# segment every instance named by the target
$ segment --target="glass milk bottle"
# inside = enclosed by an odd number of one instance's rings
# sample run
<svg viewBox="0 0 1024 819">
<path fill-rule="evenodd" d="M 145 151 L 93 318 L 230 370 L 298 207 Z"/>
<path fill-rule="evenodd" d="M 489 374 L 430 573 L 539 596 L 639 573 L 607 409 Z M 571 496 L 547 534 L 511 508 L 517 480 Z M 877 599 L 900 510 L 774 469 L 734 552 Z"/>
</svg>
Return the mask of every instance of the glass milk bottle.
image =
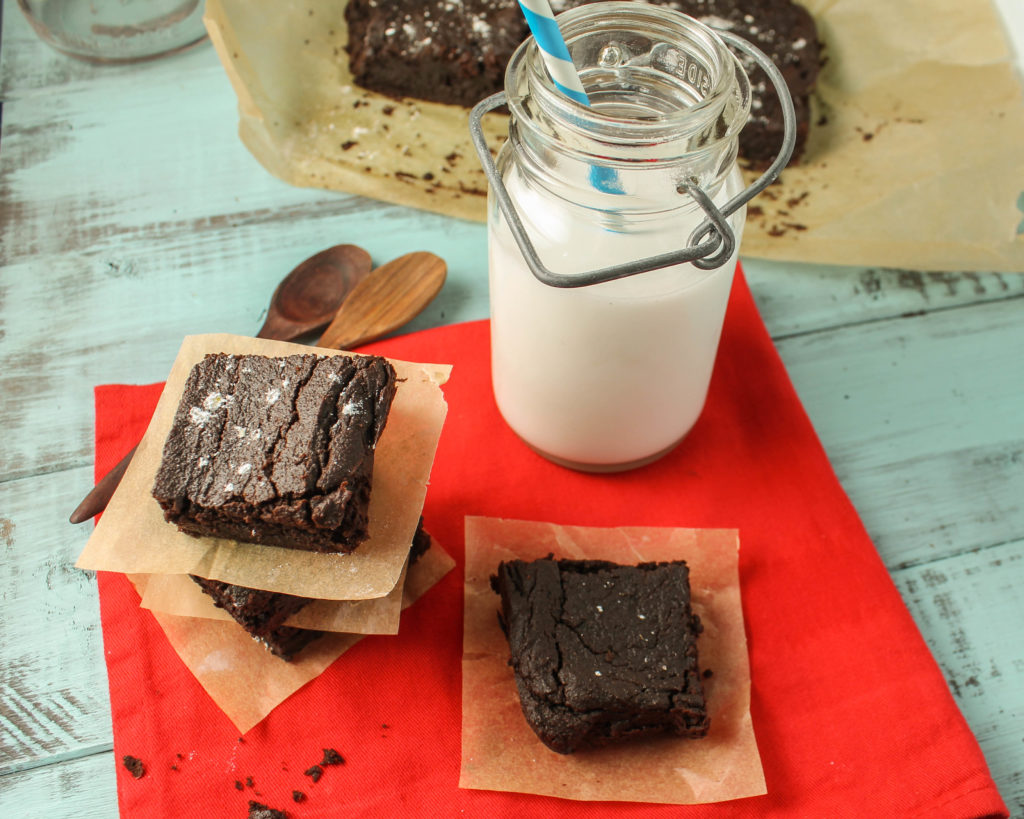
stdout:
<svg viewBox="0 0 1024 819">
<path fill-rule="evenodd" d="M 493 390 L 503 418 L 524 442 L 551 461 L 582 470 L 613 471 L 643 465 L 668 452 L 691 430 L 704 405 L 737 258 L 747 199 L 736 163 L 737 137 L 750 109 L 750 85 L 739 63 L 715 32 L 691 18 L 665 8 L 636 3 L 601 3 L 574 8 L 557 18 L 590 102 L 589 108 L 572 101 L 553 85 L 533 38 L 521 45 L 507 67 L 505 96 L 511 116 L 508 140 L 492 164 L 474 123 L 474 138 L 491 182 L 488 225 Z M 505 100 L 498 94 L 476 107 L 474 118 Z M 716 214 L 722 229 L 694 232 Z M 736 208 L 726 217 L 721 211 L 731 200 Z M 693 259 L 665 265 L 669 256 Z"/>
</svg>

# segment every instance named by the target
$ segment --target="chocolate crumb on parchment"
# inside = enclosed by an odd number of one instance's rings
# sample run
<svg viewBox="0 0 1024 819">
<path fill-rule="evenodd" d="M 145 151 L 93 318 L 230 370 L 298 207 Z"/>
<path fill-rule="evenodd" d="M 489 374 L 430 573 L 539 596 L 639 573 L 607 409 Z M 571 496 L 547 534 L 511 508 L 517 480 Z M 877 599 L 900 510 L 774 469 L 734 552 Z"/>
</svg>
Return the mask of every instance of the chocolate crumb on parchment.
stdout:
<svg viewBox="0 0 1024 819">
<path fill-rule="evenodd" d="M 145 774 L 146 770 L 143 762 L 139 759 L 130 755 L 125 755 L 122 759 L 122 764 L 124 768 L 128 770 L 135 779 L 142 778 Z"/>
</svg>

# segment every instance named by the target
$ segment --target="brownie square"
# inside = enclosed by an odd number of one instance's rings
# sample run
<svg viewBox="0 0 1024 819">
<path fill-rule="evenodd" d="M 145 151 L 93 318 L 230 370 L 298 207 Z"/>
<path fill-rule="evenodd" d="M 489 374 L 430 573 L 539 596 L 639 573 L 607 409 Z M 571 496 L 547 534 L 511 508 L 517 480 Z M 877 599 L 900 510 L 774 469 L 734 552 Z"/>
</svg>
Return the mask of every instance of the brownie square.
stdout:
<svg viewBox="0 0 1024 819">
<path fill-rule="evenodd" d="M 322 552 L 352 552 L 366 537 L 375 448 L 387 420 L 396 387 L 396 376 L 391 364 L 381 357 L 297 355 L 279 358 L 251 355 L 210 354 L 192 368 L 165 444 L 153 491 L 166 519 L 188 534 Z"/>
<path fill-rule="evenodd" d="M 548 560 L 502 562 L 490 584 L 501 597 L 501 625 L 508 639 L 515 679 L 525 719 L 543 743 L 559 754 L 664 733 L 693 738 L 705 736 L 710 725 L 698 666 L 697 637 L 702 628 L 698 617 L 691 612 L 688 567 L 684 561 L 622 565 L 598 560 Z"/>
<path fill-rule="evenodd" d="M 220 581 L 189 575 L 211 599 L 215 605 L 230 614 L 240 626 L 275 655 L 289 661 L 308 644 L 325 633 L 319 630 L 297 628 L 283 625 L 288 619 L 313 600 L 309 598 L 256 589 Z M 413 564 L 431 547 L 431 536 L 423 529 L 421 517 L 410 549 L 409 564 Z"/>
</svg>

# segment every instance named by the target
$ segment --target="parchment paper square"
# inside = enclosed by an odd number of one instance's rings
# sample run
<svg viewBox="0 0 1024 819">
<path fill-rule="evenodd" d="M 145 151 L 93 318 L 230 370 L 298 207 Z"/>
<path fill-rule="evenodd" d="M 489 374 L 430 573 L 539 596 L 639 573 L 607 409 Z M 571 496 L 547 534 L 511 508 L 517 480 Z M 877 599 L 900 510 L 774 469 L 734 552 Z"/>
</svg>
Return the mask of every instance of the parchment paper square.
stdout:
<svg viewBox="0 0 1024 819">
<path fill-rule="evenodd" d="M 467 517 L 463 678 L 462 761 L 460 787 L 538 794 L 578 800 L 649 802 L 691 804 L 721 801 L 764 794 L 766 787 L 749 711 L 750 679 L 738 575 L 738 533 L 734 530 L 702 530 L 646 527 L 608 528 L 561 526 L 548 523 Z M 621 564 L 684 559 L 690 567 L 693 607 L 705 627 L 698 644 L 700 667 L 714 672 L 704 683 L 711 723 L 708 736 L 698 740 L 669 737 L 565 755 L 555 753 L 542 744 L 523 719 L 509 658 L 508 644 L 498 624 L 499 599 L 488 582 L 502 560 L 543 558 L 550 554 L 558 558 L 610 560 Z"/>
<path fill-rule="evenodd" d="M 205 618 L 185 617 L 159 612 L 152 612 L 175 651 L 210 696 L 238 729 L 244 733 L 264 719 L 274 708 L 320 674 L 365 635 L 330 633 L 316 640 L 300 652 L 291 663 L 274 656 L 233 621 L 229 622 Z M 408 608 L 451 570 L 456 562 L 435 540 L 430 548 L 408 571 L 402 595 L 402 609 Z M 140 595 L 144 595 L 149 575 L 128 575 Z"/>
<path fill-rule="evenodd" d="M 396 587 L 418 524 L 436 448 L 447 409 L 440 386 L 448 380 L 450 366 L 392 361 L 400 381 L 385 429 L 377 445 L 369 513 L 370 537 L 351 554 L 325 554 L 211 538 L 192 538 L 164 520 L 163 514 L 151 491 L 164 446 L 189 372 L 208 353 L 254 354 L 281 357 L 295 354 L 346 355 L 340 351 L 224 334 L 185 337 L 150 424 L 120 484 L 75 565 L 79 568 L 135 574 L 193 574 L 239 585 L 318 599 L 349 600 L 383 597 Z"/>
</svg>

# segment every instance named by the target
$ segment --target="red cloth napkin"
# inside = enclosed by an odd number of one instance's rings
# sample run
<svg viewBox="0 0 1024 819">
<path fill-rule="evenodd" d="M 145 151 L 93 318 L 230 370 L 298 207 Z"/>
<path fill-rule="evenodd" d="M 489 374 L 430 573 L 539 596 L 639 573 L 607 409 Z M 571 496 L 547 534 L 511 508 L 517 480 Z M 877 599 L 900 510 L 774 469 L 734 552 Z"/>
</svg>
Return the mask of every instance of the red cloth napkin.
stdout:
<svg viewBox="0 0 1024 819">
<path fill-rule="evenodd" d="M 734 286 L 708 405 L 692 434 L 668 457 L 635 472 L 609 476 L 580 474 L 557 467 L 530 452 L 502 422 L 490 393 L 488 323 L 455 325 L 393 339 L 366 348 L 395 358 L 455 364 L 446 392 L 449 408 L 424 509 L 426 525 L 462 565 L 464 516 L 470 514 L 602 526 L 639 525 L 739 528 L 741 537 L 740 571 L 751 663 L 753 717 L 769 791 L 765 796 L 701 806 L 577 803 L 536 796 L 459 789 L 462 571 L 452 572 L 404 615 L 399 636 L 367 637 L 242 738 L 186 670 L 124 576 L 100 573 L 99 584 L 122 814 L 131 817 L 245 816 L 249 798 L 289 812 L 290 817 L 379 816 L 471 816 L 902 817 L 1008 816 L 980 752 L 924 642 L 829 464 L 740 276 Z M 161 386 L 104 386 L 96 389 L 96 473 L 101 476 L 140 438 Z M 316 784 L 304 772 L 321 760 L 325 747 L 341 752 L 345 765 L 327 767 Z M 120 763 L 124 754 L 142 759 L 147 773 L 137 780 Z"/>
</svg>

